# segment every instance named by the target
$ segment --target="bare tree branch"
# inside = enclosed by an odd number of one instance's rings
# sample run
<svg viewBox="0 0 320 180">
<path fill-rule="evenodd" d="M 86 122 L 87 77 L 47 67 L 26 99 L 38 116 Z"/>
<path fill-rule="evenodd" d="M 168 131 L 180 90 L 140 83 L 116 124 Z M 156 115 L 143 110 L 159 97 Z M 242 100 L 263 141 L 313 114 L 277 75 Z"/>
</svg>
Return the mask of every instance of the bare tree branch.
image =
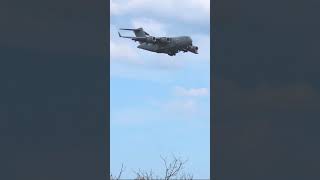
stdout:
<svg viewBox="0 0 320 180">
<path fill-rule="evenodd" d="M 160 155 L 165 167 L 165 173 L 163 178 L 158 177 L 160 176 L 155 176 L 151 168 L 150 172 L 146 171 L 142 171 L 140 168 L 138 171 L 132 171 L 134 172 L 136 177 L 135 176 L 134 180 L 175 180 L 173 179 L 180 180 L 193 180 L 193 175 L 189 174 L 186 174 L 183 170 L 185 165 L 188 160 L 183 160 L 173 155 L 173 159 L 170 161 L 166 160 L 168 159 Z M 123 163 L 122 166 L 118 176 L 113 177 L 111 173 L 110 178 L 112 180 L 120 180 L 122 174 L 124 170 Z"/>
<path fill-rule="evenodd" d="M 120 171 L 118 175 L 118 176 L 113 177 L 112 173 L 111 175 L 110 173 L 110 180 L 120 180 L 121 178 L 121 176 L 124 170 L 124 166 L 123 163 L 122 163 Z"/>
<path fill-rule="evenodd" d="M 187 174 L 183 173 L 180 177 L 179 179 L 182 180 L 193 180 L 193 175 L 189 174 Z"/>
<path fill-rule="evenodd" d="M 150 170 L 150 172 L 145 171 L 141 171 L 140 168 L 138 172 L 135 172 L 136 176 L 135 180 L 152 180 L 154 179 L 152 170 Z"/>
<path fill-rule="evenodd" d="M 182 158 L 177 158 L 177 157 L 173 155 L 173 159 L 172 162 L 168 163 L 167 158 L 160 156 L 164 163 L 165 167 L 165 175 L 164 180 L 169 180 L 177 176 L 179 172 L 183 169 L 185 164 L 187 161 L 188 160 L 184 161 L 180 159 Z"/>
</svg>

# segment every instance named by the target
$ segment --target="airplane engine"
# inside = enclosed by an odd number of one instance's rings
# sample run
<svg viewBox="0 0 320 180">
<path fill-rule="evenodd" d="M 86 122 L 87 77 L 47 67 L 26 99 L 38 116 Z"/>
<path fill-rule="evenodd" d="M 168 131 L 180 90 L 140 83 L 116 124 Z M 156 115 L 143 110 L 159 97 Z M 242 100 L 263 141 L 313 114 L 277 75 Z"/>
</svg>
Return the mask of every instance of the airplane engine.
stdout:
<svg viewBox="0 0 320 180">
<path fill-rule="evenodd" d="M 156 42 L 156 38 L 154 37 L 148 37 L 146 40 L 147 43 L 155 43 Z"/>
<path fill-rule="evenodd" d="M 198 47 L 196 46 L 189 46 L 188 50 L 193 53 L 198 54 Z"/>
</svg>

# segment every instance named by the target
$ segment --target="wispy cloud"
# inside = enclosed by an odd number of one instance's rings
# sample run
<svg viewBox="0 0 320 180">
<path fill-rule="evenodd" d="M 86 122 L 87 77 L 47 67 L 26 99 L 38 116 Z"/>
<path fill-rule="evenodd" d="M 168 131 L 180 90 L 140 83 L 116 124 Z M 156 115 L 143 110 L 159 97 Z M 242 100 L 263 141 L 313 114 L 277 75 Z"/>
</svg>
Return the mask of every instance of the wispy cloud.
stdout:
<svg viewBox="0 0 320 180">
<path fill-rule="evenodd" d="M 185 21 L 189 21 L 198 23 L 204 22 L 208 22 L 209 18 L 210 10 L 210 0 L 189 0 L 185 1 L 177 0 L 163 0 L 159 1 L 149 0 L 129 0 L 125 2 L 120 0 L 111 0 L 111 15 L 120 15 L 136 13 L 146 14 L 150 14 L 154 16 L 179 19 Z"/>
<path fill-rule="evenodd" d="M 136 19 L 132 19 L 131 23 L 133 27 L 134 28 L 138 28 L 143 27 L 145 31 L 146 31 L 153 36 L 165 36 L 167 34 L 166 29 L 167 28 L 166 25 L 156 20 L 149 18 L 134 18 Z"/>
<path fill-rule="evenodd" d="M 165 99 L 161 99 L 157 97 L 149 97 L 143 100 L 144 104 L 143 106 L 133 107 L 129 107 L 121 109 L 118 109 L 116 113 L 111 114 L 112 121 L 118 123 L 126 125 L 135 124 L 141 124 L 150 123 L 161 120 L 162 121 L 167 121 L 164 119 L 187 120 L 191 120 L 195 117 L 202 117 L 208 115 L 207 109 L 209 101 L 206 102 L 201 98 L 198 97 L 209 97 L 209 92 L 208 88 L 186 88 L 179 86 L 173 87 L 174 91 L 172 93 L 173 96 L 169 96 Z M 148 107 L 144 106 L 148 104 Z"/>
<path fill-rule="evenodd" d="M 174 91 L 175 95 L 182 96 L 192 97 L 209 96 L 209 89 L 207 88 L 190 88 L 188 89 L 180 86 L 176 86 L 174 89 Z"/>
<path fill-rule="evenodd" d="M 165 113 L 166 112 L 170 112 L 170 114 L 179 115 L 183 117 L 186 115 L 188 116 L 197 112 L 198 110 L 198 103 L 193 99 L 178 99 L 180 100 L 175 99 L 177 100 L 172 100 L 167 102 L 163 105 Z"/>
<path fill-rule="evenodd" d="M 122 10 L 123 12 L 123 6 L 122 8 L 118 1 L 116 0 L 110 0 L 110 13 L 116 15 L 116 14 L 120 14 L 121 12 Z"/>
<path fill-rule="evenodd" d="M 137 54 L 134 49 L 127 45 L 128 44 L 122 43 L 118 41 L 111 40 L 110 43 L 110 60 L 123 59 L 135 59 L 137 56 Z"/>
</svg>

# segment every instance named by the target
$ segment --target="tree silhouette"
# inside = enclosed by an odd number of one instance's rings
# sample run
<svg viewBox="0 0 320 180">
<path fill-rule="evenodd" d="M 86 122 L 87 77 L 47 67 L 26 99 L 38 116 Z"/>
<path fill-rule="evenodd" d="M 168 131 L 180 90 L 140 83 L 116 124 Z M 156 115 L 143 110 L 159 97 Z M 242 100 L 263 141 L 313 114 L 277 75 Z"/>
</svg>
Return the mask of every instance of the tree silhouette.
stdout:
<svg viewBox="0 0 320 180">
<path fill-rule="evenodd" d="M 161 156 L 160 156 L 162 160 L 165 167 L 165 170 L 164 175 L 160 176 L 155 175 L 152 170 L 148 171 L 144 171 L 140 169 L 138 171 L 134 171 L 135 175 L 134 180 L 193 180 L 193 176 L 192 174 L 188 174 L 183 171 L 186 163 L 187 163 L 187 160 L 182 160 L 182 158 L 177 158 L 177 157 L 173 155 L 172 161 L 168 161 L 168 159 Z M 123 163 L 117 176 L 110 174 L 110 180 L 121 180 L 121 176 L 124 171 L 124 168 Z"/>
</svg>

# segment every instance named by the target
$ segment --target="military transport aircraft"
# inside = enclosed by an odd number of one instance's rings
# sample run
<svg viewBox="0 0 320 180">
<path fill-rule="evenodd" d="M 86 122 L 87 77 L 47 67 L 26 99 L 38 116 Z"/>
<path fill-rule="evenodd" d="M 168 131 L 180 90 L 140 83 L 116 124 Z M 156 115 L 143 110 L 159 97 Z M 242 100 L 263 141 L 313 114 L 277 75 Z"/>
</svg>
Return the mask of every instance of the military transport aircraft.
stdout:
<svg viewBox="0 0 320 180">
<path fill-rule="evenodd" d="M 169 37 L 155 37 L 151 36 L 141 28 L 133 29 L 128 29 L 122 28 L 119 30 L 128 30 L 133 31 L 136 37 L 134 37 L 122 36 L 118 31 L 119 37 L 133 39 L 131 40 L 137 41 L 141 44 L 136 47 L 138 48 L 158 53 L 164 53 L 173 56 L 180 51 L 187 52 L 189 51 L 193 53 L 198 54 L 198 47 L 192 45 L 192 40 L 189 36 Z"/>
</svg>

